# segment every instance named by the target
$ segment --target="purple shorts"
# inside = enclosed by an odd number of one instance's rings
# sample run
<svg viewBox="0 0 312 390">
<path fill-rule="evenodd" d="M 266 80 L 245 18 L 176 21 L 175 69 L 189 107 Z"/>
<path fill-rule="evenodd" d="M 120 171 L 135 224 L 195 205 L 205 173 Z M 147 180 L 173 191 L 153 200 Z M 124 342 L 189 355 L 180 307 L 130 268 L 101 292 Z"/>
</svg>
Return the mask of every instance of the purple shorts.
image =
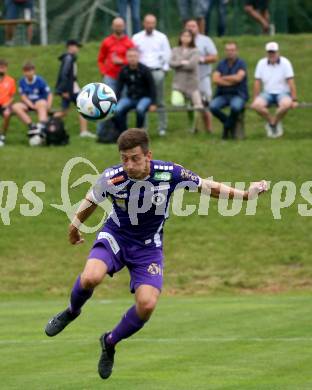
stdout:
<svg viewBox="0 0 312 390">
<path fill-rule="evenodd" d="M 163 281 L 163 252 L 161 247 L 159 248 L 152 246 L 141 246 L 127 242 L 111 231 L 107 229 L 99 233 L 89 254 L 88 259 L 98 259 L 104 261 L 108 268 L 108 273 L 111 277 L 116 273 L 126 266 L 128 268 L 130 275 L 130 290 L 133 294 L 139 286 L 143 284 L 150 285 L 160 290 L 161 292 Z"/>
</svg>

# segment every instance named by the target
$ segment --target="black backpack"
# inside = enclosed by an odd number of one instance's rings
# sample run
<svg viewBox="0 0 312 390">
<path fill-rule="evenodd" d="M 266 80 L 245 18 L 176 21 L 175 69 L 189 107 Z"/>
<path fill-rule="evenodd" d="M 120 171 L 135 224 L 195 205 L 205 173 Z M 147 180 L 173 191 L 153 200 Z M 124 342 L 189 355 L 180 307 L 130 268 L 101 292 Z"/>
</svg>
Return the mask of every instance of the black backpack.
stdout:
<svg viewBox="0 0 312 390">
<path fill-rule="evenodd" d="M 67 145 L 69 142 L 69 136 L 65 129 L 64 122 L 61 118 L 59 118 L 51 117 L 48 121 L 46 125 L 45 132 L 45 138 L 46 144 L 47 146 L 52 145 Z"/>
<path fill-rule="evenodd" d="M 120 134 L 116 128 L 115 121 L 114 123 L 114 118 L 111 118 L 111 119 L 97 123 L 97 133 L 98 137 L 97 142 L 102 143 L 108 144 L 112 143 L 116 143 L 117 140 Z"/>
</svg>

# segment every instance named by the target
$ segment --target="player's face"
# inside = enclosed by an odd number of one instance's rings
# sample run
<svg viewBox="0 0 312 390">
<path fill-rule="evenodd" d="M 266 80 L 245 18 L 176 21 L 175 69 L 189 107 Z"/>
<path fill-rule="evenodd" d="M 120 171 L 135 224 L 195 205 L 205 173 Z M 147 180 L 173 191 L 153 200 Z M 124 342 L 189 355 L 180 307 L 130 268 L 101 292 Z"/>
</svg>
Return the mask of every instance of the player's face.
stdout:
<svg viewBox="0 0 312 390">
<path fill-rule="evenodd" d="M 120 153 L 123 167 L 128 176 L 134 179 L 143 179 L 149 175 L 150 169 L 150 163 L 152 156 L 150 151 L 145 154 L 142 149 L 141 146 L 137 146 L 137 147 L 130 149 L 122 151 Z"/>
<path fill-rule="evenodd" d="M 189 30 L 195 35 L 197 35 L 199 31 L 197 22 L 192 20 L 188 21 L 185 25 L 185 27 L 188 31 Z"/>
<path fill-rule="evenodd" d="M 29 80 L 32 80 L 35 74 L 35 69 L 26 69 L 28 70 L 24 70 L 23 73 L 25 77 Z"/>
</svg>

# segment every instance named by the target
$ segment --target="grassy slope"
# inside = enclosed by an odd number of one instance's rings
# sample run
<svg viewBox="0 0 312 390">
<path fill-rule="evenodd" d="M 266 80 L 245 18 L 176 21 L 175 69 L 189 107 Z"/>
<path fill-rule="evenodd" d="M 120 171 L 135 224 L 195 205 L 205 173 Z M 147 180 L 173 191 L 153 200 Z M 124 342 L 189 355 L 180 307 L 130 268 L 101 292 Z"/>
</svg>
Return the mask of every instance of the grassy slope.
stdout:
<svg viewBox="0 0 312 390">
<path fill-rule="evenodd" d="M 184 293 L 195 292 L 199 294 L 209 291 L 257 290 L 264 291 L 311 287 L 312 273 L 310 232 L 312 225 L 311 219 L 300 217 L 297 211 L 297 203 L 302 201 L 298 191 L 296 203 L 288 209 L 282 210 L 282 220 L 273 220 L 270 208 L 270 193 L 260 200 L 256 217 L 247 217 L 242 214 L 232 218 L 221 217 L 217 212 L 217 202 L 213 203 L 208 216 L 182 218 L 172 217 L 166 227 L 165 247 L 166 255 L 166 291 Z M 67 221 L 66 216 L 51 207 L 49 203 L 60 203 L 60 176 L 63 168 L 68 159 L 75 156 L 87 157 L 100 169 L 117 161 L 118 156 L 114 146 L 98 145 L 89 140 L 81 140 L 77 137 L 78 120 L 73 111 L 68 119 L 67 125 L 72 137 L 70 146 L 65 148 L 33 149 L 26 147 L 25 130 L 14 117 L 6 148 L 0 151 L 1 180 L 15 180 L 20 190 L 17 207 L 11 215 L 11 226 L 0 226 L 0 267 L 1 279 L 0 292 L 5 293 L 9 287 L 17 293 L 66 293 L 76 274 L 80 271 L 94 235 L 87 236 L 87 243 L 83 247 L 73 248 L 68 245 L 66 235 Z M 265 177 L 274 183 L 281 180 L 293 180 L 299 189 L 302 182 L 310 180 L 312 110 L 298 110 L 289 114 L 285 122 L 286 135 L 283 139 L 271 141 L 264 137 L 263 122 L 252 112 L 247 112 L 246 129 L 248 136 L 246 142 L 226 143 L 219 140 L 220 126 L 215 122 L 216 133 L 212 136 L 201 134 L 195 137 L 186 132 L 184 114 L 174 114 L 169 116 L 169 134 L 166 140 L 157 138 L 154 117 L 150 121 L 150 131 L 155 158 L 173 160 L 193 169 L 203 176 L 213 175 L 219 181 L 249 181 Z M 312 101 L 310 63 L 312 56 L 311 35 L 277 37 L 283 53 L 293 61 L 296 73 L 300 100 Z M 59 46 L 51 46 L 45 49 L 37 47 L 13 49 L 0 48 L 0 57 L 6 57 L 10 62 L 10 71 L 15 77 L 19 75 L 20 63 L 29 58 L 34 60 L 40 73 L 53 85 L 55 79 L 57 62 L 55 58 L 63 49 Z M 21 195 L 21 188 L 27 180 L 43 180 L 46 185 L 46 192 L 40 195 L 44 202 L 44 212 L 37 218 L 20 217 L 19 205 L 25 202 Z M 79 60 L 81 84 L 99 79 L 95 63 L 98 45 L 94 43 L 84 47 Z M 241 56 L 247 60 L 251 77 L 256 61 L 263 55 L 264 37 L 243 37 L 238 39 L 241 50 Z M 123 272 L 120 276 L 103 285 L 97 295 L 124 295 L 128 281 L 127 273 Z M 73 196 L 77 201 L 88 187 L 81 186 Z M 88 171 L 82 167 L 77 167 L 75 173 L 77 177 Z M 218 49 L 222 50 L 223 40 L 217 40 Z M 169 100 L 170 75 L 167 83 Z M 195 195 L 189 195 L 188 199 L 195 199 Z"/>
<path fill-rule="evenodd" d="M 310 295 L 282 296 L 214 298 L 164 298 L 149 324 L 138 334 L 118 346 L 113 376 L 105 384 L 109 389 L 146 390 L 171 390 L 175 388 L 181 390 L 309 390 L 312 386 L 311 363 L 311 325 Z M 92 300 L 86 308 L 84 314 L 62 334 L 53 339 L 47 339 L 42 330 L 48 317 L 66 303 L 59 300 L 30 300 L 16 299 L 0 303 L 0 325 L 2 330 L 0 348 L 3 358 L 0 362 L 1 380 L 0 389 L 60 389 L 64 390 L 101 389 L 104 384 L 97 374 L 97 364 L 99 353 L 98 336 L 120 319 L 120 314 L 131 304 L 129 300 L 100 301 Z"/>
</svg>

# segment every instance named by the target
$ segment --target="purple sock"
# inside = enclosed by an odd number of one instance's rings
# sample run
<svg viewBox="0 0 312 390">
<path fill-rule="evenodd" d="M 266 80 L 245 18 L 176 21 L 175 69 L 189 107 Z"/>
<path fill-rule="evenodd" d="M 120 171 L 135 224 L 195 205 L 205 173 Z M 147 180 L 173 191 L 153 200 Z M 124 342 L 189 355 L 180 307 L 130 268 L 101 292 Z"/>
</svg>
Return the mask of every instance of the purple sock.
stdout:
<svg viewBox="0 0 312 390">
<path fill-rule="evenodd" d="M 85 303 L 92 295 L 93 293 L 93 289 L 84 289 L 81 287 L 80 278 L 80 274 L 73 287 L 70 300 L 70 304 L 69 308 L 73 314 L 79 314 L 81 310 L 81 308 Z"/>
<path fill-rule="evenodd" d="M 136 311 L 136 306 L 134 305 L 128 310 L 122 318 L 120 322 L 112 331 L 107 340 L 110 344 L 115 345 L 121 340 L 129 337 L 141 329 L 144 325 L 146 321 L 140 319 Z"/>
</svg>

